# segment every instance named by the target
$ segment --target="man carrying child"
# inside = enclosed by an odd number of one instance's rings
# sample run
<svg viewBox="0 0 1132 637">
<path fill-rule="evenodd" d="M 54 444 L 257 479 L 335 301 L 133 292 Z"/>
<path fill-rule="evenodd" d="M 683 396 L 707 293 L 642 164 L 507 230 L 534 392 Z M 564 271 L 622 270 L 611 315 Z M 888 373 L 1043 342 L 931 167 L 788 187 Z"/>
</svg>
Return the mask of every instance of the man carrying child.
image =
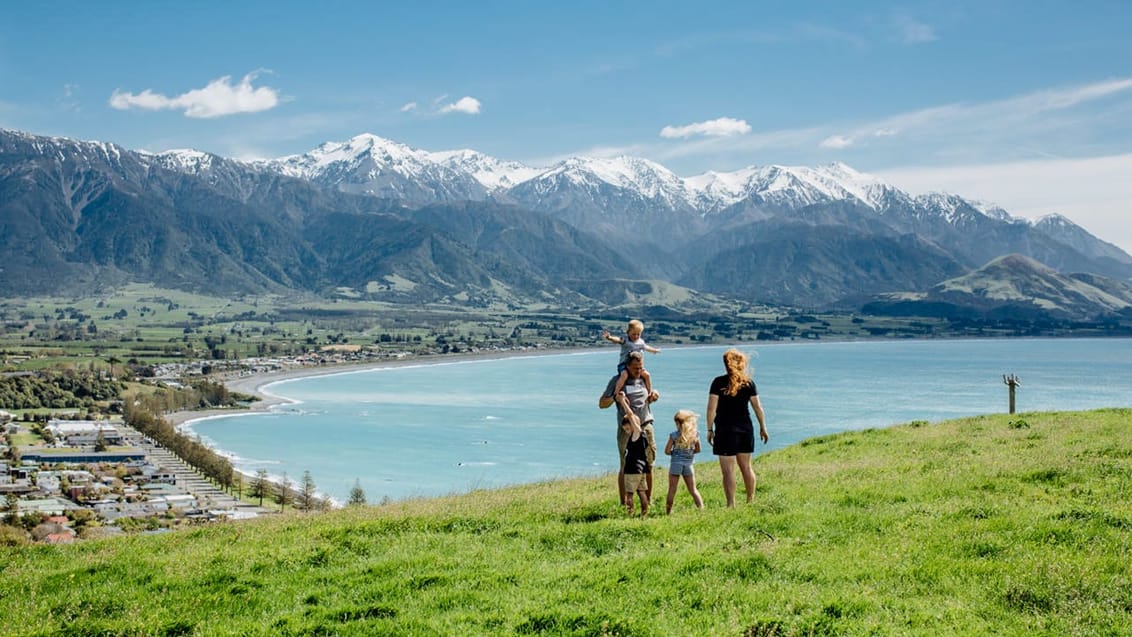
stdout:
<svg viewBox="0 0 1132 637">
<path fill-rule="evenodd" d="M 640 425 L 642 436 L 646 441 L 646 459 L 650 467 L 655 460 L 656 450 L 653 422 L 650 404 L 659 399 L 659 393 L 646 388 L 642 373 L 644 366 L 642 352 L 631 352 L 628 356 L 626 370 L 628 376 L 620 392 L 614 395 L 614 391 L 620 375 L 616 375 L 611 378 L 598 403 L 601 409 L 617 404 L 618 426 L 617 438 L 621 468 L 618 474 L 618 499 L 625 504 L 625 455 L 630 436 L 621 424 L 626 414 L 633 414 Z M 646 478 L 647 497 L 651 498 L 652 482 L 652 472 L 648 471 Z"/>
</svg>

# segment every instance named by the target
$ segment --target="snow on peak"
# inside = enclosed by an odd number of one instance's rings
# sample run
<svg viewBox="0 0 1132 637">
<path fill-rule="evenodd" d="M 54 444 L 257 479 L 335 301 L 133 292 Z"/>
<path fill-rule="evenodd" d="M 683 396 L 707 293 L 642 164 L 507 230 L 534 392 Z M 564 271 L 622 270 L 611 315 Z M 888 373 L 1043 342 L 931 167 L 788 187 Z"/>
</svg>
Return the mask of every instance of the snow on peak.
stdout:
<svg viewBox="0 0 1132 637">
<path fill-rule="evenodd" d="M 971 217 L 973 212 L 996 220 L 1011 223 L 1018 221 L 1003 209 L 995 204 L 983 201 L 970 200 L 960 196 L 943 192 L 930 192 L 916 197 L 914 200 L 921 208 L 943 217 L 950 223 L 956 223 L 962 219 Z"/>
<path fill-rule="evenodd" d="M 1012 223 L 1015 219 L 1006 210 L 994 203 L 978 200 L 966 200 L 968 204 L 983 214 L 991 218 Z"/>
<path fill-rule="evenodd" d="M 427 152 L 413 149 L 403 144 L 368 133 L 363 133 L 343 142 L 326 142 L 308 153 L 284 157 L 266 162 L 287 175 L 306 178 L 325 173 L 333 168 L 369 162 L 373 164 L 375 169 L 388 168 L 402 173 L 413 172 L 412 166 L 430 162 Z"/>
<path fill-rule="evenodd" d="M 1050 213 L 1034 220 L 1032 225 L 1039 225 L 1049 227 L 1072 228 L 1078 226 L 1066 217 L 1057 213 Z"/>
<path fill-rule="evenodd" d="M 883 196 L 892 188 L 887 183 L 874 176 L 859 172 L 842 163 L 838 162 L 819 168 L 794 167 L 786 169 L 795 174 L 800 180 L 833 199 L 855 199 L 874 209 L 881 208 Z"/>
<path fill-rule="evenodd" d="M 209 153 L 193 149 L 173 149 L 150 155 L 166 168 L 180 172 L 191 173 L 206 170 L 212 167 L 215 156 Z"/>
<path fill-rule="evenodd" d="M 959 196 L 943 192 L 929 192 L 915 198 L 915 202 L 930 214 L 942 217 L 953 224 L 964 217 L 969 217 L 972 210 L 980 214 L 985 214 L 969 201 Z"/>
<path fill-rule="evenodd" d="M 543 173 L 540 177 L 553 178 L 560 176 L 578 184 L 591 183 L 592 177 L 616 187 L 636 190 L 647 198 L 668 197 L 677 193 L 683 194 L 686 189 L 682 179 L 660 164 L 638 157 L 621 156 L 612 158 L 572 157 L 562 161 Z"/>
<path fill-rule="evenodd" d="M 601 158 L 575 156 L 559 162 L 530 180 L 536 191 L 546 193 L 558 189 L 563 182 L 595 192 L 605 184 L 617 188 L 635 192 L 642 198 L 676 209 L 688 209 L 696 207 L 693 198 L 682 179 L 660 164 L 643 158 L 626 156 Z"/>
<path fill-rule="evenodd" d="M 504 161 L 470 149 L 462 149 L 427 153 L 434 161 L 451 169 L 469 174 L 487 189 L 491 191 L 505 190 L 530 179 L 541 173 L 543 169 L 527 166 L 518 162 Z"/>
<path fill-rule="evenodd" d="M 893 188 L 878 178 L 854 170 L 844 164 L 837 163 L 818 168 L 772 165 L 759 167 L 752 166 L 732 172 L 722 173 L 713 171 L 684 179 L 701 204 L 714 209 L 727 206 L 749 197 L 756 196 L 766 201 L 804 205 L 828 201 L 855 200 L 875 209 L 882 207 L 883 199 Z"/>
<path fill-rule="evenodd" d="M 728 199 L 731 204 L 749 194 L 752 182 L 765 169 L 752 166 L 731 172 L 721 172 L 711 171 L 684 179 L 689 189 L 696 193 L 701 193 L 710 199 Z"/>
</svg>

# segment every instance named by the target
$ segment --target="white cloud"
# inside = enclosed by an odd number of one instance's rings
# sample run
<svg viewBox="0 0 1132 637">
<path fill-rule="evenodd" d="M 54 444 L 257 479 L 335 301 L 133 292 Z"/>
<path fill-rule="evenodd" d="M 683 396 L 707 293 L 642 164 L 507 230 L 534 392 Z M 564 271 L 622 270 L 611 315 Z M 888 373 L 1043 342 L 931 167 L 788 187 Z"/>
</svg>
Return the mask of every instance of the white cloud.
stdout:
<svg viewBox="0 0 1132 637">
<path fill-rule="evenodd" d="M 660 162 L 683 161 L 691 167 L 693 157 L 712 157 L 713 168 L 729 165 L 742 166 L 760 162 L 814 164 L 829 160 L 830 153 L 839 153 L 838 159 L 854 165 L 895 165 L 909 157 L 922 164 L 943 164 L 952 165 L 1014 161 L 1051 156 L 1092 156 L 1121 153 L 1120 139 L 1109 134 L 1109 126 L 1123 127 L 1132 108 L 1132 78 L 1120 78 L 1091 84 L 1050 89 L 987 102 L 945 104 L 849 124 L 818 123 L 808 127 L 761 131 L 727 137 L 691 136 L 698 124 L 682 127 L 665 127 L 661 137 L 686 136 L 678 140 L 634 145 L 637 154 Z"/>
<path fill-rule="evenodd" d="M 62 99 L 59 102 L 60 107 L 64 110 L 77 113 L 81 111 L 81 105 L 79 99 L 79 84 L 67 83 L 63 87 Z"/>
<path fill-rule="evenodd" d="M 182 110 L 185 116 L 192 118 L 215 118 L 240 113 L 260 112 L 274 108 L 281 101 L 277 91 L 269 86 L 253 87 L 252 82 L 258 73 L 251 73 L 244 76 L 238 84 L 232 85 L 230 76 L 224 76 L 210 82 L 205 88 L 191 90 L 175 97 L 169 97 L 148 89 L 136 94 L 115 90 L 109 101 L 110 106 L 119 110 L 137 108 L 145 110 Z"/>
<path fill-rule="evenodd" d="M 905 132 L 915 130 L 951 137 L 958 133 L 976 133 L 980 135 L 990 132 L 997 134 L 1014 132 L 1030 124 L 1037 118 L 1056 111 L 1061 111 L 1116 94 L 1132 90 L 1132 77 L 1072 87 L 1045 90 L 996 101 L 974 104 L 959 103 L 924 109 L 896 115 L 880 121 L 866 124 L 861 127 L 866 132 L 876 130 L 900 130 Z M 1074 121 L 1067 119 L 1062 122 Z"/>
<path fill-rule="evenodd" d="M 751 132 L 751 127 L 746 121 L 727 117 L 723 117 L 718 119 L 695 123 L 683 126 L 664 126 L 660 132 L 660 136 L 666 138 L 685 138 L 695 136 L 718 137 L 728 137 L 738 135 L 745 135 Z"/>
<path fill-rule="evenodd" d="M 1113 243 L 1132 254 L 1132 165 L 1123 133 L 1132 109 L 1132 77 L 1031 92 L 994 101 L 946 104 L 853 123 L 819 123 L 809 127 L 762 131 L 730 137 L 701 136 L 577 152 L 584 155 L 603 151 L 604 156 L 626 152 L 665 163 L 682 175 L 701 171 L 706 158 L 716 170 L 767 162 L 817 165 L 836 153 L 838 159 L 887 179 L 896 186 L 916 194 L 941 189 L 969 198 L 991 201 L 1015 215 L 1031 218 L 1059 212 L 1102 239 Z M 666 127 L 670 134 L 689 132 L 692 127 Z M 888 170 L 876 170 L 874 166 L 893 166 Z M 685 163 L 683 169 L 669 162 Z"/>
<path fill-rule="evenodd" d="M 480 101 L 472 97 L 465 96 L 452 103 L 440 107 L 439 112 L 442 114 L 456 112 L 468 114 L 479 114 L 482 105 Z"/>
<path fill-rule="evenodd" d="M 838 150 L 852 147 L 856 145 L 859 137 L 836 134 L 827 137 L 818 144 L 820 148 Z M 894 136 L 898 134 L 897 130 L 889 128 L 882 128 L 867 132 L 867 136 L 877 138 Z"/>
<path fill-rule="evenodd" d="M 914 147 L 916 156 L 952 164 L 1000 159 L 1016 160 L 1021 156 L 1049 156 L 1049 149 L 1056 149 L 1059 155 L 1097 154 L 1097 149 L 1111 140 L 1105 129 L 1106 120 L 1123 121 L 1122 110 L 1129 108 L 1127 98 L 1121 103 L 1113 102 L 1116 96 L 1132 92 L 1132 78 L 1122 78 L 1084 85 L 1044 90 L 988 102 L 947 104 L 902 113 L 833 130 L 831 126 L 808 129 L 817 136 L 802 143 L 828 150 L 852 150 L 856 152 L 892 152 Z M 735 140 L 729 150 L 736 152 L 754 149 L 744 140 Z M 801 137 L 806 131 L 798 130 L 792 132 Z"/>
<path fill-rule="evenodd" d="M 894 19 L 894 23 L 901 41 L 906 44 L 917 44 L 935 41 L 938 39 L 932 27 L 907 16 L 898 16 Z"/>
<path fill-rule="evenodd" d="M 854 140 L 850 138 L 840 135 L 833 135 L 828 137 L 819 144 L 820 148 L 837 149 L 842 149 L 850 147 L 854 144 Z"/>
<path fill-rule="evenodd" d="M 412 101 L 407 103 L 400 108 L 400 112 L 408 112 L 416 110 L 418 106 L 417 102 Z"/>
</svg>

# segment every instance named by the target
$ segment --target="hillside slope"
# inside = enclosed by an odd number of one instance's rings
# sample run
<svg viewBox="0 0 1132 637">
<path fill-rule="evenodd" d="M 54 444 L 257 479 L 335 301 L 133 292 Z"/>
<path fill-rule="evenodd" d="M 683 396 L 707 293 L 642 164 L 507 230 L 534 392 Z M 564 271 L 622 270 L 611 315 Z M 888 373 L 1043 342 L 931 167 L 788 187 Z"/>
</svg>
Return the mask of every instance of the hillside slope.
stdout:
<svg viewBox="0 0 1132 637">
<path fill-rule="evenodd" d="M 58 547 L 0 547 L 0 635 L 155 634 L 169 635 L 394 634 L 828 635 L 1132 634 L 1132 566 L 1126 556 L 1132 537 L 1132 410 L 1111 409 L 1088 412 L 984 416 L 930 425 L 923 422 L 811 439 L 758 457 L 759 493 L 753 506 L 725 509 L 716 467 L 703 461 L 697 473 L 707 508 L 698 512 L 682 491 L 672 515 L 629 520 L 612 499 L 612 477 L 559 481 L 454 497 L 219 525 L 156 536 L 114 538 Z"/>
<path fill-rule="evenodd" d="M 940 282 L 925 293 L 901 293 L 882 295 L 879 300 L 865 304 L 865 311 L 883 314 L 1032 320 L 1045 319 L 1080 321 L 1094 321 L 1118 315 L 1132 315 L 1132 284 L 1092 274 L 1078 274 L 1064 275 L 1045 265 L 1022 255 L 1012 254 L 997 258 L 967 274 Z"/>
</svg>

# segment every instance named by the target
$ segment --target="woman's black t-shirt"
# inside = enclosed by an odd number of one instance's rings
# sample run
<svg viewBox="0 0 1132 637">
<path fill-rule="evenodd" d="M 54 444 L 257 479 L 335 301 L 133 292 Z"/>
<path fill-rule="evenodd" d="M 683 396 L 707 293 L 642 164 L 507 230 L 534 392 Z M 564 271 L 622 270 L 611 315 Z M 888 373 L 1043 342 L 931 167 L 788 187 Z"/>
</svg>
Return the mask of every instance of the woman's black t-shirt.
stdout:
<svg viewBox="0 0 1132 637">
<path fill-rule="evenodd" d="M 715 427 L 739 433 L 753 432 L 753 424 L 749 409 L 750 397 L 758 395 L 757 389 L 753 381 L 747 383 L 740 387 L 736 395 L 732 396 L 725 393 L 730 383 L 729 376 L 725 375 L 716 378 L 712 381 L 709 394 L 718 396 L 717 406 L 714 423 Z"/>
</svg>

